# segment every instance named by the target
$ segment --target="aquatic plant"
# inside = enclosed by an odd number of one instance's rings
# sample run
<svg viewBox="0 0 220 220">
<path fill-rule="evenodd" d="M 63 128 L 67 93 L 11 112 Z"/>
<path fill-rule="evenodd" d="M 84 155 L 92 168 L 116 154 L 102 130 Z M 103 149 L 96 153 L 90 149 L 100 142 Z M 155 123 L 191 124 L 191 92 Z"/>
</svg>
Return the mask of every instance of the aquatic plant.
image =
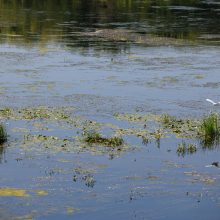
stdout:
<svg viewBox="0 0 220 220">
<path fill-rule="evenodd" d="M 197 148 L 195 144 L 188 144 L 187 151 L 187 152 L 191 154 L 196 152 L 197 150 Z"/>
<path fill-rule="evenodd" d="M 188 154 L 192 154 L 196 152 L 197 150 L 197 148 L 195 144 L 190 144 L 192 143 L 187 144 L 187 143 L 183 141 L 183 142 L 178 144 L 177 151 L 178 155 L 182 155 L 183 157 L 186 153 Z"/>
<path fill-rule="evenodd" d="M 0 144 L 2 144 L 7 141 L 7 133 L 5 128 L 3 124 L 0 124 Z"/>
<path fill-rule="evenodd" d="M 220 135 L 219 119 L 219 115 L 216 113 L 211 113 L 211 114 L 206 116 L 202 119 L 201 124 L 199 130 L 199 137 L 204 147 L 210 147 L 219 143 Z"/>
<path fill-rule="evenodd" d="M 181 127 L 184 123 L 185 122 L 181 119 L 177 119 L 176 117 L 168 115 L 169 114 L 164 114 L 162 115 L 161 116 L 161 122 L 164 127 L 164 128 L 169 129 L 170 129 L 175 133 L 181 133 L 180 128 L 181 130 Z"/>
<path fill-rule="evenodd" d="M 42 106 L 41 106 L 37 108 L 26 108 L 19 110 L 19 113 L 23 115 L 23 118 L 27 120 L 40 119 L 55 119 L 64 120 L 69 119 L 69 115 L 66 114 L 63 110 L 64 109 L 52 109 L 48 107 Z"/>
<path fill-rule="evenodd" d="M 184 156 L 187 150 L 186 143 L 184 142 L 180 143 L 179 143 L 177 148 L 177 152 L 179 156 L 180 155 Z"/>
<path fill-rule="evenodd" d="M 82 179 L 85 183 L 86 186 L 89 187 L 93 188 L 96 182 L 96 181 L 93 176 L 94 175 L 92 175 L 88 174 L 90 175 L 85 175 Z"/>
<path fill-rule="evenodd" d="M 116 147 L 121 146 L 124 142 L 124 140 L 120 137 L 102 137 L 99 133 L 93 132 L 86 132 L 82 135 L 84 136 L 84 141 L 89 144 L 98 144 L 107 146 L 112 147 Z"/>
<path fill-rule="evenodd" d="M 162 116 L 161 114 L 161 121 L 164 125 L 168 125 L 173 121 L 176 119 L 174 117 L 167 114 L 163 114 Z"/>
<path fill-rule="evenodd" d="M 153 134 L 153 135 L 156 140 L 160 140 L 163 136 L 164 135 L 162 130 L 161 129 L 157 129 Z"/>
<path fill-rule="evenodd" d="M 198 135 L 198 130 L 199 126 L 201 123 L 201 121 L 197 119 L 187 118 L 178 118 L 167 114 L 163 114 L 160 118 L 160 121 L 165 129 L 176 135 L 178 137 L 188 138 L 193 139 L 197 137 Z"/>
</svg>

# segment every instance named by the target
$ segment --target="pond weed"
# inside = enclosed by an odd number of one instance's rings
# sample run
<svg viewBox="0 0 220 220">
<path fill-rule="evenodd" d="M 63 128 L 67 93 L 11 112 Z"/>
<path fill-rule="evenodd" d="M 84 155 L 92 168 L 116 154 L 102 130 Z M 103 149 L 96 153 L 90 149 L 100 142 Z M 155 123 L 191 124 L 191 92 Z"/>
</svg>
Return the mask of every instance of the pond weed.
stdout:
<svg viewBox="0 0 220 220">
<path fill-rule="evenodd" d="M 116 147 L 120 146 L 124 144 L 124 140 L 120 137 L 104 137 L 99 134 L 100 133 L 94 132 L 86 132 L 82 135 L 84 136 L 84 141 L 89 144 L 98 144 L 107 146 L 112 147 Z"/>
</svg>

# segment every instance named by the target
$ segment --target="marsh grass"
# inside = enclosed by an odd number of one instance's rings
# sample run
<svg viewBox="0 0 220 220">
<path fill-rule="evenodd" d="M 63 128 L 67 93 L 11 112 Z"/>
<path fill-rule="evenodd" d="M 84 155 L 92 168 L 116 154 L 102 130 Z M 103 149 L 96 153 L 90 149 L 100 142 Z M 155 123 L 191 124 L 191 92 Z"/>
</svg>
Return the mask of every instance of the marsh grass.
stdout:
<svg viewBox="0 0 220 220">
<path fill-rule="evenodd" d="M 219 119 L 219 115 L 216 113 L 211 113 L 211 114 L 206 116 L 202 119 L 199 131 L 199 136 L 202 144 L 205 148 L 208 147 L 208 148 L 219 144 L 220 134 Z"/>
<path fill-rule="evenodd" d="M 120 137 L 102 137 L 99 133 L 93 132 L 87 132 L 83 134 L 84 141 L 89 144 L 96 144 L 112 147 L 117 147 L 122 145 L 123 143 L 124 145 L 124 140 Z"/>
<path fill-rule="evenodd" d="M 0 124 L 0 144 L 2 144 L 6 142 L 7 140 L 7 133 L 5 128 L 3 124 Z"/>
</svg>

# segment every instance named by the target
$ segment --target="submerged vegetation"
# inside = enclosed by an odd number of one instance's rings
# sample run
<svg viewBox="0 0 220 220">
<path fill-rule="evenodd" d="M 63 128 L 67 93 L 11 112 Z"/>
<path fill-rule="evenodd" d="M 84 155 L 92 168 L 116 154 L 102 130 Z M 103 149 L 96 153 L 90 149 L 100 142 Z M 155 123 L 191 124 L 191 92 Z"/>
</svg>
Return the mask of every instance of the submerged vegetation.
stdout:
<svg viewBox="0 0 220 220">
<path fill-rule="evenodd" d="M 160 146 L 160 140 L 166 138 L 181 138 L 183 141 L 177 146 L 176 151 L 178 155 L 192 154 L 198 151 L 197 144 L 187 144 L 185 141 L 192 140 L 201 144 L 202 148 L 211 148 L 218 145 L 220 137 L 220 132 L 219 115 L 214 112 L 199 119 L 183 118 L 179 118 L 166 114 L 159 115 L 149 114 L 114 114 L 114 117 L 118 120 L 128 121 L 127 127 L 121 127 L 118 125 L 101 123 L 77 116 L 73 114 L 73 108 L 53 108 L 42 106 L 33 108 L 15 109 L 6 108 L 0 110 L 0 118 L 3 120 L 11 120 L 27 122 L 27 127 L 19 128 L 12 128 L 12 131 L 18 133 L 24 133 L 22 143 L 24 146 L 28 145 L 30 150 L 38 146 L 44 147 L 41 149 L 47 149 L 61 151 L 73 151 L 80 152 L 86 150 L 95 153 L 103 153 L 112 154 L 113 150 L 115 155 L 128 150 L 127 146 L 134 145 L 130 143 L 126 144 L 124 140 L 132 136 L 141 139 L 141 143 L 145 145 L 155 141 L 156 146 Z M 63 129 L 67 130 L 69 135 L 58 134 L 55 136 L 45 133 L 55 129 Z M 3 144 L 7 139 L 6 130 L 2 124 L 0 127 L 0 140 Z M 106 136 L 102 136 L 103 130 Z M 105 130 L 112 131 L 106 133 Z"/>
</svg>

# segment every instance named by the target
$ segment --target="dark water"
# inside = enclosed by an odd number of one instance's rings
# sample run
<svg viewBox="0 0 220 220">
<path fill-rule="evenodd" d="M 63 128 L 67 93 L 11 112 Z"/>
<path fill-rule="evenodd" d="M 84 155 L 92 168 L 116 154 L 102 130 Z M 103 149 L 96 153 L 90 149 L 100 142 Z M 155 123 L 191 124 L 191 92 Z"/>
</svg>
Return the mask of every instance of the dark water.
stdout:
<svg viewBox="0 0 220 220">
<path fill-rule="evenodd" d="M 123 0 L 119 1 L 85 1 L 66 1 L 50 0 L 44 1 L 33 1 L 1 1 L 1 15 L 0 19 L 1 39 L 3 42 L 14 41 L 17 43 L 35 44 L 33 43 L 61 42 L 66 46 L 75 47 L 75 46 L 84 47 L 92 47 L 97 44 L 105 49 L 106 46 L 99 42 L 94 42 L 93 38 L 84 38 L 78 33 L 83 32 L 93 31 L 98 28 L 122 28 L 131 30 L 141 33 L 151 33 L 157 35 L 178 38 L 190 39 L 194 41 L 198 40 L 211 41 L 219 44 L 219 38 L 220 6 L 218 1 L 182 1 L 149 1 L 127 1 Z M 110 44 L 109 47 L 113 47 L 116 51 L 120 48 L 118 44 L 114 46 Z M 15 40 L 12 35 L 16 35 Z"/>
<path fill-rule="evenodd" d="M 199 117 L 211 111 L 219 112 L 219 108 L 212 106 L 204 100 L 210 98 L 219 102 L 220 76 L 220 1 L 178 0 L 160 1 L 104 0 L 100 1 L 72 0 L 20 0 L 8 1 L 0 0 L 0 104 L 2 109 L 8 107 L 17 110 L 26 107 L 32 108 L 42 106 L 68 109 L 73 116 L 82 117 L 78 120 L 94 120 L 103 124 L 103 132 L 111 133 L 115 126 L 132 129 L 139 126 L 135 123 L 118 120 L 114 117 L 115 113 L 148 114 L 161 114 L 166 113 L 178 116 Z M 31 120 L 2 117 L 1 121 L 5 124 L 9 135 L 7 144 L 0 148 L 0 219 L 153 219 L 202 219 L 218 220 L 220 215 L 220 175 L 220 168 L 209 166 L 213 161 L 219 161 L 220 155 L 219 147 L 205 150 L 194 140 L 200 149 L 194 154 L 181 157 L 176 154 L 176 147 L 183 139 L 174 137 L 161 139 L 160 143 L 153 141 L 147 145 L 134 136 L 124 137 L 131 149 L 116 154 L 108 150 L 82 149 L 76 140 L 67 150 L 60 147 L 58 142 L 50 142 L 46 148 L 40 141 L 25 143 L 24 138 L 26 134 L 53 136 L 70 139 L 82 133 L 82 126 L 71 127 L 68 123 L 39 119 Z M 10 195 L 6 195 L 5 188 Z"/>
</svg>

